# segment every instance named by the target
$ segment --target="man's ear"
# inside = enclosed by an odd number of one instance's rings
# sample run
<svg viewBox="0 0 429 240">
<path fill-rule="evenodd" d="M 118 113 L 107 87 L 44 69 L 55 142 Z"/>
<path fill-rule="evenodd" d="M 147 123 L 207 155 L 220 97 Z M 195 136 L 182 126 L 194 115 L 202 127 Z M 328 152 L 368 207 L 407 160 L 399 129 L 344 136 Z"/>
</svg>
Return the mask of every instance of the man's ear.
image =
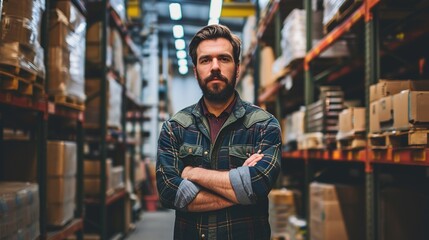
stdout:
<svg viewBox="0 0 429 240">
<path fill-rule="evenodd" d="M 197 80 L 197 71 L 195 65 L 193 68 L 194 76 Z"/>
</svg>

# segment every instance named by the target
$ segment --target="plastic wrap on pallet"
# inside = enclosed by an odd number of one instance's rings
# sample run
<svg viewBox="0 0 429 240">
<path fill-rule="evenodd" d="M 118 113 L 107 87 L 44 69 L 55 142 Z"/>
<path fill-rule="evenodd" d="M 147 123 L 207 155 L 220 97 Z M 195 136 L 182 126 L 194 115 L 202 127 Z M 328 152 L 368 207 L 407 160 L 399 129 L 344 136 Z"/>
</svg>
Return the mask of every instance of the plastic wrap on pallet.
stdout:
<svg viewBox="0 0 429 240">
<path fill-rule="evenodd" d="M 99 67 L 101 66 L 102 56 L 102 51 L 106 51 L 106 60 L 105 65 L 111 68 L 112 64 L 112 49 L 111 42 L 108 41 L 107 44 L 106 49 L 102 49 L 102 44 L 101 40 L 102 36 L 102 29 L 103 25 L 101 21 L 99 21 L 88 25 L 86 37 L 86 62 L 91 65 Z M 107 30 L 106 35 L 107 33 L 107 39 L 110 39 L 111 30 Z"/>
<path fill-rule="evenodd" d="M 130 92 L 135 99 L 140 99 L 142 86 L 142 70 L 141 63 L 139 62 L 133 62 L 135 63 L 127 64 L 126 85 L 127 90 Z"/>
<path fill-rule="evenodd" d="M 39 200 L 38 185 L 34 183 L 14 182 L 0 182 L 0 239 L 35 239 L 40 235 L 39 228 Z M 24 238 L 17 238 L 19 237 L 26 237 Z"/>
<path fill-rule="evenodd" d="M 111 32 L 112 42 L 113 63 L 113 68 L 119 75 L 122 79 L 124 76 L 125 71 L 124 60 L 124 54 L 123 50 L 124 48 L 121 35 L 120 32 L 116 29 L 112 28 L 112 34 Z"/>
<path fill-rule="evenodd" d="M 85 99 L 84 86 L 85 76 L 85 50 L 86 22 L 84 17 L 74 7 L 63 4 L 60 6 L 66 13 L 58 9 L 51 11 L 50 26 L 50 41 L 49 52 L 50 56 L 49 67 L 50 80 L 47 92 L 51 95 L 57 95 L 73 97 L 83 102 Z"/>
<path fill-rule="evenodd" d="M 110 0 L 110 5 L 114 11 L 118 14 L 122 21 L 126 22 L 126 12 L 125 1 L 123 0 Z"/>
<path fill-rule="evenodd" d="M 110 127 L 121 128 L 121 117 L 122 95 L 122 86 L 110 75 L 108 75 L 107 80 L 107 126 Z M 89 127 L 99 127 L 100 107 L 100 99 L 99 94 L 101 79 L 87 79 L 85 82 L 85 91 L 87 95 L 90 100 L 87 102 L 85 110 L 85 125 Z"/>
<path fill-rule="evenodd" d="M 0 63 L 3 64 L 21 68 L 26 70 L 32 74 L 38 75 L 44 79 L 45 73 L 45 69 L 43 57 L 43 50 L 40 44 L 40 34 L 42 15 L 45 8 L 45 0 L 26 0 L 24 1 L 4 1 L 3 4 L 0 33 L 0 55 L 2 56 Z"/>
<path fill-rule="evenodd" d="M 324 8 L 323 17 L 323 25 L 325 25 L 331 21 L 335 16 L 339 10 L 342 5 L 346 0 L 324 0 L 323 3 Z"/>
</svg>

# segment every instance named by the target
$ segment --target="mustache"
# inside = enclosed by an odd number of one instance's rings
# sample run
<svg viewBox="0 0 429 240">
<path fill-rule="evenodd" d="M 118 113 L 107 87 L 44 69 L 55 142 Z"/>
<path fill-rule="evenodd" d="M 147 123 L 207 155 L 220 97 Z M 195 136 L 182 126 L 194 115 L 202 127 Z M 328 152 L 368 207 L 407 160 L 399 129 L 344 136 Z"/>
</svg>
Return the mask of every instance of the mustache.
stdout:
<svg viewBox="0 0 429 240">
<path fill-rule="evenodd" d="M 214 80 L 215 78 L 219 80 L 221 80 L 225 82 L 228 82 L 228 79 L 219 72 L 217 71 L 213 72 L 212 72 L 209 76 L 204 79 L 204 82 L 207 83 L 210 81 Z"/>
</svg>

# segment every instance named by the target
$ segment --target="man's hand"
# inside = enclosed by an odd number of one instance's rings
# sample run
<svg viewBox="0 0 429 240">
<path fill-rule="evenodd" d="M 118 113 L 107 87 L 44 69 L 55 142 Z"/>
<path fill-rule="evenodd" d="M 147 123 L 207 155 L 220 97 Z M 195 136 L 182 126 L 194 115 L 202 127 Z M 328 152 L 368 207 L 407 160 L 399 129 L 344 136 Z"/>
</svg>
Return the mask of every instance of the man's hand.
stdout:
<svg viewBox="0 0 429 240">
<path fill-rule="evenodd" d="M 255 166 L 257 162 L 261 160 L 263 158 L 264 154 L 261 154 L 261 150 L 258 150 L 258 152 L 253 154 L 254 155 L 252 155 L 244 162 L 242 166 Z"/>
<path fill-rule="evenodd" d="M 190 172 L 191 174 L 191 170 L 195 167 L 190 166 L 186 166 L 183 170 L 181 176 L 183 179 L 187 179 L 191 177 Z"/>
</svg>

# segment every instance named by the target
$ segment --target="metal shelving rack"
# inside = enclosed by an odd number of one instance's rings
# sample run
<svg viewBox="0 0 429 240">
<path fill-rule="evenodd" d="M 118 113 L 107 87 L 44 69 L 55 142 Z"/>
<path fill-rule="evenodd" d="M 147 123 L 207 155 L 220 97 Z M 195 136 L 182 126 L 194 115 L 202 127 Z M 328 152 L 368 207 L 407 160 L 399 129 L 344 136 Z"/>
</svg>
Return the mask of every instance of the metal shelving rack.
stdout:
<svg viewBox="0 0 429 240">
<path fill-rule="evenodd" d="M 315 84 L 323 81 L 332 83 L 357 71 L 363 71 L 363 89 L 365 93 L 363 97 L 367 112 L 367 134 L 369 129 L 369 86 L 375 83 L 383 76 L 381 63 L 383 58 L 393 52 L 410 45 L 413 40 L 417 40 L 423 36 L 427 39 L 429 29 L 425 27 L 409 29 L 404 40 L 389 43 L 382 48 L 380 9 L 382 5 L 389 5 L 390 1 L 376 0 L 363 0 L 361 5 L 353 10 L 350 15 L 335 27 L 315 46 L 307 45 L 307 53 L 302 64 L 285 70 L 285 75 L 289 74 L 301 81 L 299 75 L 303 75 L 304 89 L 304 102 L 307 106 L 315 101 Z M 289 174 L 297 174 L 304 179 L 301 189 L 303 193 L 303 198 L 306 202 L 303 217 L 308 219 L 309 211 L 308 198 L 309 184 L 315 177 L 315 173 L 322 166 L 357 168 L 361 176 L 359 182 L 365 189 L 365 239 L 370 240 L 382 238 L 382 230 L 384 226 L 380 223 L 382 186 L 380 175 L 386 172 L 399 179 L 403 180 L 415 173 L 420 178 L 418 186 L 423 186 L 420 191 L 428 197 L 428 191 L 427 170 L 429 166 L 428 147 L 412 148 L 389 148 L 377 153 L 369 146 L 360 150 L 300 150 L 283 152 L 282 159 L 283 171 Z M 330 68 L 323 65 L 328 70 L 320 71 L 318 59 L 321 54 L 353 28 L 360 33 L 359 37 L 363 37 L 365 51 L 362 58 L 351 60 Z M 281 82 L 276 82 L 259 95 L 259 103 L 264 103 L 270 97 L 275 94 L 279 95 L 283 86 Z M 307 19 L 311 19 L 311 1 L 304 0 L 304 5 L 307 10 Z M 429 6 L 413 0 L 413 4 L 425 5 L 416 10 L 421 12 L 427 10 Z M 311 39 L 311 21 L 307 21 L 307 39 Z M 258 28 L 267 31 L 267 22 L 262 19 Z M 243 58 L 251 59 L 254 53 L 252 52 Z M 397 71 L 392 74 L 400 75 L 401 71 Z M 284 103 L 281 99 L 276 105 Z M 258 34 L 258 42 L 262 41 Z M 251 60 L 243 61 L 245 64 Z M 285 0 L 279 4 L 285 4 Z M 274 31 L 278 31 L 277 27 Z"/>
<path fill-rule="evenodd" d="M 25 114 L 34 115 L 34 129 L 30 129 L 34 136 L 37 146 L 36 154 L 37 168 L 37 182 L 39 186 L 39 199 L 40 203 L 39 208 L 40 213 L 39 220 L 39 227 L 40 234 L 39 239 L 48 239 L 52 240 L 59 239 L 64 239 L 74 234 L 76 235 L 77 239 L 82 239 L 83 233 L 83 133 L 82 125 L 83 121 L 83 114 L 82 110 L 71 109 L 66 107 L 59 106 L 52 102 L 48 101 L 45 93 L 38 97 L 21 95 L 16 92 L 6 92 L 2 91 L 0 94 L 0 148 L 3 152 L 2 146 L 3 136 L 4 122 L 4 118 L 13 118 L 12 112 L 18 111 Z M 73 219 L 63 227 L 52 230 L 48 228 L 46 215 L 47 207 L 47 142 L 49 125 L 47 120 L 52 117 L 57 117 L 77 122 L 75 132 L 76 136 L 75 140 L 77 144 L 77 160 L 76 207 Z M 44 64 L 48 67 L 49 57 L 48 50 L 49 40 L 48 27 L 49 11 L 52 1 L 45 1 L 45 9 L 42 20 L 41 37 L 41 43 L 44 50 Z M 85 6 L 83 2 L 79 0 L 72 1 L 83 13 L 85 10 Z M 45 76 L 45 84 L 47 87 L 49 80 L 49 75 Z"/>
</svg>

